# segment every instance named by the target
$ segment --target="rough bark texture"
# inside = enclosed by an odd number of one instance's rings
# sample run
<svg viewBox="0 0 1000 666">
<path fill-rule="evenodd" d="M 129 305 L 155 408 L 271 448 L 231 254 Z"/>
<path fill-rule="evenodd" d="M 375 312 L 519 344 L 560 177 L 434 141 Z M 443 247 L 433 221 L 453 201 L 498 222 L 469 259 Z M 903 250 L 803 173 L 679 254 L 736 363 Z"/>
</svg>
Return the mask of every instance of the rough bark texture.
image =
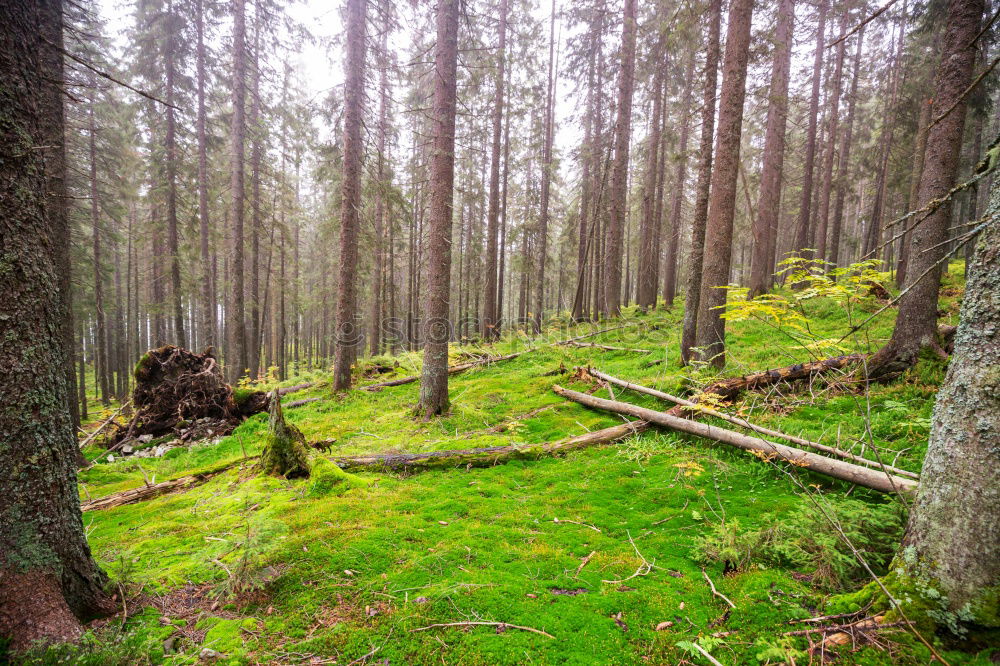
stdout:
<svg viewBox="0 0 1000 666">
<path fill-rule="evenodd" d="M 621 313 L 623 240 L 627 214 L 627 198 L 632 99 L 633 95 L 637 24 L 636 19 L 636 0 L 624 0 L 623 28 L 618 92 L 617 117 L 614 139 L 614 160 L 611 177 L 610 200 L 610 217 L 606 233 L 604 291 L 605 295 L 603 313 L 607 316 L 617 316 Z"/>
<path fill-rule="evenodd" d="M 266 474 L 283 476 L 287 478 L 309 477 L 310 472 L 309 457 L 304 436 L 296 426 L 287 423 L 284 419 L 278 391 L 274 390 L 269 397 L 269 426 L 259 463 L 261 471 Z"/>
<path fill-rule="evenodd" d="M 937 299 L 943 260 L 948 251 L 946 244 L 951 217 L 951 204 L 946 202 L 918 225 L 911 233 L 910 262 L 905 290 L 900 299 L 898 313 L 891 340 L 873 356 L 869 365 L 869 376 L 878 379 L 891 377 L 915 363 L 920 350 L 937 344 Z M 950 0 L 948 17 L 942 41 L 942 57 L 936 74 L 934 89 L 936 93 L 931 116 L 935 119 L 954 105 L 970 82 L 977 49 L 972 42 L 980 29 L 984 5 L 983 0 Z M 950 113 L 929 129 L 919 197 L 922 205 L 946 194 L 956 181 L 966 113 L 966 101 L 960 100 Z"/>
<path fill-rule="evenodd" d="M 62 75 L 52 70 L 61 61 L 44 52 L 47 47 L 37 36 L 45 11 L 51 20 L 60 15 L 61 2 L 52 0 L 47 3 L 0 2 L 0 238 L 0 288 L 5 296 L 0 303 L 4 334 L 0 340 L 0 366 L 19 380 L 7 383 L 0 408 L 0 503 L 0 637 L 9 638 L 14 651 L 28 646 L 33 640 L 73 640 L 81 634 L 80 621 L 114 610 L 102 588 L 107 580 L 92 558 L 83 529 L 75 474 L 76 444 L 68 405 L 67 355 L 59 320 L 65 310 L 59 285 L 58 247 L 64 230 L 54 227 L 43 146 L 51 137 L 51 118 L 42 118 L 52 97 L 46 92 L 47 81 Z"/>
<path fill-rule="evenodd" d="M 722 85 L 720 99 L 719 123 L 715 154 L 715 167 L 712 174 L 710 202 L 706 228 L 704 262 L 695 342 L 702 350 L 702 358 L 718 368 L 725 364 L 725 321 L 721 316 L 720 307 L 725 305 L 731 264 L 732 242 L 742 130 L 743 110 L 753 7 L 753 0 L 733 0 L 729 13 Z"/>
<path fill-rule="evenodd" d="M 232 382 L 243 375 L 248 366 L 244 293 L 244 250 L 243 246 L 244 224 L 244 190 L 245 86 L 246 50 L 245 35 L 245 0 L 231 0 L 234 21 L 232 90 L 233 110 L 231 121 L 232 154 L 231 159 L 231 217 L 229 230 L 230 274 L 231 278 L 229 307 L 226 312 L 227 347 L 226 352 L 226 375 Z"/>
<path fill-rule="evenodd" d="M 700 157 L 696 194 L 695 209 L 692 221 L 692 229 L 681 345 L 681 358 L 683 363 L 688 363 L 695 343 L 701 289 L 705 233 L 712 173 L 716 94 L 718 70 L 720 33 L 722 5 L 721 0 L 712 0 L 709 11 L 705 72 L 705 85 L 702 104 L 702 124 L 699 153 Z"/>
<path fill-rule="evenodd" d="M 995 628 L 1000 625 L 997 609 L 997 596 L 1000 591 L 1000 278 L 1000 225 L 995 221 L 980 235 L 971 267 L 955 340 L 955 351 L 944 382 L 937 395 L 927 453 L 923 464 L 920 489 L 911 512 L 902 557 L 903 562 L 918 579 L 917 589 L 931 587 L 943 596 L 934 605 L 955 614 L 970 609 L 973 617 L 958 618 Z M 1000 213 L 1000 187 L 994 183 L 989 213 Z"/>
<path fill-rule="evenodd" d="M 813 182 L 817 137 L 818 115 L 823 58 L 825 47 L 825 29 L 829 0 L 819 0 L 819 14 L 812 77 L 812 84 L 803 170 L 802 196 L 795 238 L 794 249 L 801 254 L 808 247 L 813 193 Z"/>
<path fill-rule="evenodd" d="M 497 339 L 499 333 L 498 320 L 500 316 L 498 305 L 498 288 L 502 288 L 502 284 L 498 286 L 498 242 L 500 203 L 500 159 L 502 143 L 502 130 L 506 57 L 506 40 L 508 0 L 501 0 L 500 7 L 497 62 L 494 105 L 492 112 L 492 147 L 490 169 L 487 226 L 482 334 L 486 340 L 491 341 Z"/>
<path fill-rule="evenodd" d="M 358 261 L 358 237 L 360 224 L 362 156 L 364 148 L 362 141 L 362 121 L 364 97 L 366 14 L 367 1 L 363 0 L 350 0 L 347 9 L 346 69 L 343 143 L 344 153 L 341 204 L 340 250 L 333 377 L 333 391 L 348 390 L 351 382 L 351 368 L 359 335 L 357 324 L 357 290 L 356 277 Z"/>
<path fill-rule="evenodd" d="M 427 269 L 423 329 L 424 352 L 418 412 L 425 418 L 445 413 L 449 409 L 448 385 L 449 300 L 451 265 L 456 100 L 459 0 L 439 0 L 437 11 L 437 38 L 435 50 L 434 89 L 432 114 L 433 134 L 433 149 L 430 168 L 430 216 L 427 243 Z"/>
<path fill-rule="evenodd" d="M 750 298 L 769 291 L 773 283 L 774 257 L 780 212 L 785 143 L 785 133 L 787 121 L 791 55 L 793 39 L 795 0 L 781 0 L 778 7 L 778 20 L 774 40 L 774 49 L 760 190 L 757 215 L 752 226 L 753 247 L 752 251 L 749 293 Z"/>
</svg>

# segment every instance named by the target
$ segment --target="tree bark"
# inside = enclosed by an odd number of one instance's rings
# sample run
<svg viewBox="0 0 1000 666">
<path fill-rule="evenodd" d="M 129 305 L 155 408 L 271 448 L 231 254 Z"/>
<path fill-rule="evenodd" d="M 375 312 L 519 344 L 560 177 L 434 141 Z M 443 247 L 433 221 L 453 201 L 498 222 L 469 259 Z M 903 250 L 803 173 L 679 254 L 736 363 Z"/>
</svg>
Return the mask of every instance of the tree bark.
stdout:
<svg viewBox="0 0 1000 666">
<path fill-rule="evenodd" d="M 346 33 L 346 70 L 343 143 L 344 149 L 341 209 L 340 249 L 333 376 L 333 391 L 347 390 L 351 383 L 351 368 L 359 335 L 357 324 L 357 292 L 358 238 L 360 223 L 362 162 L 364 149 L 361 136 L 364 99 L 366 21 L 367 0 L 349 0 Z"/>
<path fill-rule="evenodd" d="M 936 598 L 928 600 L 933 607 L 959 614 L 960 620 L 997 628 L 996 594 L 1000 573 L 1000 450 L 996 445 L 1000 427 L 1000 227 L 995 220 L 981 233 L 970 270 L 955 340 L 955 350 L 944 382 L 937 393 L 927 453 L 923 464 L 920 487 L 910 515 L 902 552 L 897 561 L 913 577 L 915 594 L 925 596 L 932 580 Z M 995 215 L 1000 209 L 1000 187 L 993 185 L 989 210 Z M 929 147 L 927 169 L 935 171 L 938 152 Z M 975 7 L 970 7 L 962 23 L 976 25 Z M 968 44 L 967 32 L 961 30 L 964 40 L 958 46 Z M 938 138 L 937 125 L 931 131 L 932 138 Z M 957 45 L 951 38 L 945 44 Z M 957 2 L 951 5 L 977 4 Z M 915 264 L 921 255 L 914 254 Z"/>
<path fill-rule="evenodd" d="M 614 317 L 620 314 L 622 291 L 623 240 L 627 214 L 627 199 L 630 133 L 637 30 L 636 13 L 637 0 L 624 0 L 623 26 L 618 90 L 617 119 L 614 136 L 615 148 L 611 182 L 610 210 L 611 214 L 606 233 L 604 291 L 605 295 L 602 312 L 605 316 Z"/>
<path fill-rule="evenodd" d="M 448 384 L 449 302 L 451 265 L 455 129 L 457 94 L 457 69 L 459 0 L 439 0 L 437 9 L 433 107 L 433 149 L 430 168 L 430 227 L 428 236 L 426 301 L 423 310 L 423 326 L 424 352 L 418 413 L 426 419 L 446 413 L 449 409 Z"/>
<path fill-rule="evenodd" d="M 231 158 L 231 226 L 229 230 L 230 276 L 230 302 L 226 312 L 226 326 L 228 337 L 228 347 L 226 355 L 226 374 L 230 382 L 234 382 L 246 372 L 248 364 L 245 318 L 244 276 L 244 172 L 246 47 L 245 30 L 245 0 L 231 0 L 234 20 L 232 93 L 233 107 L 231 122 L 232 153 Z"/>
<path fill-rule="evenodd" d="M 197 176 L 199 232 L 201 267 L 201 314 L 199 327 L 205 347 L 217 345 L 217 333 L 215 329 L 215 306 L 212 288 L 211 261 L 209 249 L 209 212 L 208 189 L 207 132 L 207 116 L 205 98 L 206 76 L 206 62 L 204 0 L 196 0 L 195 7 L 196 51 L 196 81 L 197 111 L 196 126 L 198 153 L 198 169 Z"/>
<path fill-rule="evenodd" d="M 823 167 L 823 177 L 816 231 L 816 242 L 817 258 L 822 259 L 826 257 L 831 195 L 832 191 L 834 162 L 839 130 L 840 99 L 842 92 L 842 76 L 846 45 L 846 39 L 838 43 L 830 92 L 828 125 Z M 846 33 L 848 13 L 844 11 L 840 21 L 840 34 Z"/>
<path fill-rule="evenodd" d="M 51 179 L 59 177 L 45 151 L 55 132 L 62 133 L 60 118 L 45 107 L 53 102 L 50 85 L 62 78 L 61 59 L 46 51 L 51 47 L 35 37 L 39 25 L 61 30 L 62 4 L 57 0 L 34 3 L 0 3 L 0 110 L 0 237 L 4 238 L 0 256 L 1 320 L 5 322 L 0 348 L 0 365 L 19 379 L 7 385 L 0 415 L 0 479 L 4 492 L 0 505 L 0 636 L 10 639 L 10 650 L 26 649 L 34 640 L 57 641 L 76 640 L 82 633 L 81 621 L 114 611 L 103 588 L 107 579 L 91 557 L 82 524 L 75 469 L 77 446 L 70 412 L 66 366 L 70 361 L 61 326 L 65 308 L 62 294 L 51 286 L 60 282 L 60 214 L 50 195 Z"/>
<path fill-rule="evenodd" d="M 385 286 L 385 262 L 386 250 L 385 243 L 386 209 L 387 195 L 390 185 L 386 177 L 386 164 L 387 136 L 389 129 L 389 98 L 390 94 L 388 78 L 389 55 L 388 50 L 388 36 L 390 29 L 388 25 L 382 25 L 378 56 L 379 82 L 379 99 L 378 122 L 376 145 L 376 181 L 374 223 L 374 261 L 369 321 L 369 343 L 370 353 L 375 356 L 381 353 L 383 348 L 382 331 Z M 383 14 L 390 11 L 384 1 L 379 9 Z"/>
<path fill-rule="evenodd" d="M 176 42 L 179 17 L 175 16 L 172 2 L 168 2 L 166 9 L 165 74 L 166 96 L 166 131 L 164 140 L 166 167 L 166 197 L 168 250 L 170 255 L 171 303 L 175 341 L 181 348 L 186 346 L 185 328 L 181 289 L 179 237 L 177 214 L 177 166 L 176 121 L 174 103 L 174 94 L 176 74 Z"/>
<path fill-rule="evenodd" d="M 696 345 L 702 349 L 702 359 L 717 367 L 725 365 L 725 322 L 718 308 L 725 305 L 731 264 L 733 228 L 742 131 L 743 112 L 753 6 L 753 0 L 733 0 L 729 14 L 720 103 L 718 136 L 715 150 L 716 162 L 711 181 L 711 196 L 706 227 L 704 264 L 697 322 Z"/>
<path fill-rule="evenodd" d="M 749 297 L 753 298 L 771 289 L 775 264 L 775 247 L 780 215 L 786 130 L 788 110 L 788 95 L 794 24 L 795 0 L 781 0 L 778 6 L 778 20 L 774 40 L 774 48 L 760 190 L 757 215 L 752 226 L 753 245 L 749 289 Z"/>
<path fill-rule="evenodd" d="M 924 169 L 921 178 L 919 201 L 923 204 L 946 194 L 956 181 L 966 113 L 966 102 L 961 97 L 970 82 L 976 54 L 974 39 L 980 29 L 984 3 L 980 0 L 950 0 L 947 21 L 942 42 L 942 55 L 935 79 L 935 97 L 931 116 L 936 119 L 947 109 L 951 112 L 931 127 L 928 132 Z M 897 318 L 890 341 L 872 357 L 868 369 L 869 377 L 876 379 L 888 378 L 914 365 L 921 349 L 937 345 L 937 305 L 942 263 L 946 259 L 948 250 L 946 244 L 951 217 L 951 202 L 942 205 L 911 231 L 910 263 L 905 289 L 900 298 Z"/>
<path fill-rule="evenodd" d="M 552 175 L 552 150 L 555 101 L 554 93 L 558 74 L 554 69 L 555 55 L 555 34 L 556 0 L 553 0 L 550 21 L 549 59 L 548 66 L 546 104 L 545 109 L 540 202 L 540 210 L 538 234 L 539 245 L 538 250 L 538 274 L 536 288 L 534 312 L 534 329 L 537 335 L 541 332 L 543 318 L 544 298 L 546 284 L 545 275 L 547 260 L 547 249 L 550 193 Z"/>
<path fill-rule="evenodd" d="M 651 127 L 647 140 L 647 152 L 642 197 L 642 217 L 640 227 L 640 237 L 637 282 L 637 304 L 643 313 L 656 305 L 657 295 L 656 264 L 659 258 L 659 248 L 655 246 L 656 230 L 661 221 L 655 217 L 659 177 L 660 173 L 659 158 L 661 139 L 661 126 L 663 87 L 663 67 L 657 67 L 653 75 Z M 662 39 L 652 54 L 654 62 L 662 57 Z"/>
<path fill-rule="evenodd" d="M 716 94 L 719 56 L 722 4 L 721 0 L 710 0 L 706 49 L 705 80 L 702 107 L 702 124 L 699 153 L 700 157 L 695 206 L 692 222 L 692 233 L 680 354 L 683 365 L 691 361 L 691 350 L 695 345 L 701 290 L 705 238 L 713 160 Z"/>
</svg>

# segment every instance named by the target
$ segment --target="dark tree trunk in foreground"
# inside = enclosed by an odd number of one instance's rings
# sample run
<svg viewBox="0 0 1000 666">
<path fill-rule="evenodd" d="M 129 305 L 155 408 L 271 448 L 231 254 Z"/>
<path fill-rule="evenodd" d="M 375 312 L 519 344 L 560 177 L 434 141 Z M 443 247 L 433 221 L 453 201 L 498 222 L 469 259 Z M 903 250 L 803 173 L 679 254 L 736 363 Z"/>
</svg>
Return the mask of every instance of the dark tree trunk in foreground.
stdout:
<svg viewBox="0 0 1000 666">
<path fill-rule="evenodd" d="M 636 21 L 636 0 L 624 0 L 624 7 L 617 117 L 614 139 L 614 160 L 611 176 L 610 201 L 610 218 L 606 234 L 604 290 L 605 298 L 603 313 L 607 316 L 619 316 L 622 297 L 622 275 L 623 241 L 627 212 L 627 194 L 632 102 L 633 92 L 637 26 Z"/>
<path fill-rule="evenodd" d="M 430 215 L 427 248 L 426 296 L 423 311 L 423 332 L 424 350 L 418 413 L 427 418 L 447 412 L 449 406 L 448 387 L 449 297 L 450 292 L 456 104 L 457 88 L 456 83 L 458 42 L 459 0 L 439 0 L 437 11 L 437 36 L 435 50 L 434 89 L 432 110 L 433 148 L 430 166 Z"/>
<path fill-rule="evenodd" d="M 41 21 L 61 18 L 61 1 L 51 0 L 46 3 L 0 2 L 0 165 L 0 260 L 1 320 L 5 322 L 0 345 L 0 366 L 19 380 L 6 383 L 0 417 L 0 485 L 4 490 L 0 505 L 0 637 L 9 639 L 14 650 L 25 648 L 34 640 L 61 641 L 78 639 L 82 632 L 80 621 L 114 610 L 103 589 L 106 578 L 91 557 L 82 525 L 75 470 L 77 444 L 68 405 L 66 366 L 69 362 L 61 328 L 64 306 L 59 289 L 58 245 L 63 231 L 52 226 L 60 221 L 52 218 L 44 147 L 52 136 L 54 118 L 44 107 L 53 101 L 45 86 L 61 77 L 61 58 L 53 58 L 42 41 L 32 37 Z"/>
<path fill-rule="evenodd" d="M 802 196 L 794 244 L 794 250 L 802 255 L 809 243 L 813 193 L 814 168 L 817 139 L 818 114 L 823 58 L 825 47 L 825 27 L 829 0 L 819 0 L 819 14 L 812 77 L 812 84 L 803 170 Z"/>
<path fill-rule="evenodd" d="M 721 93 L 715 167 L 712 174 L 711 193 L 705 240 L 705 251 L 696 339 L 697 346 L 703 348 L 702 357 L 716 367 L 722 367 L 725 362 L 725 322 L 718 307 L 725 305 L 727 290 L 723 287 L 728 284 L 731 264 L 732 244 L 743 115 L 752 16 L 754 0 L 733 0 L 729 13 Z"/>
<path fill-rule="evenodd" d="M 367 0 L 349 0 L 347 16 L 346 69 L 343 148 L 344 152 L 341 206 L 340 259 L 336 317 L 337 321 L 333 372 L 334 376 L 333 391 L 348 390 L 351 382 L 351 369 L 359 334 L 356 324 L 357 302 L 356 278 L 358 259 L 358 236 L 360 223 L 362 155 L 362 120 L 364 97 L 366 13 Z"/>
<path fill-rule="evenodd" d="M 245 84 L 246 51 L 245 28 L 245 0 L 233 0 L 234 29 L 233 36 L 233 62 L 232 85 L 233 112 L 231 122 L 232 153 L 231 158 L 231 226 L 229 230 L 230 254 L 229 273 L 231 277 L 229 305 L 226 312 L 226 327 L 227 337 L 226 362 L 227 377 L 232 383 L 243 375 L 248 366 L 246 326 L 245 327 L 244 272 L 244 192 Z"/>
<path fill-rule="evenodd" d="M 795 0 L 781 0 L 779 5 L 767 116 L 761 183 L 757 215 L 752 226 L 753 244 L 749 292 L 751 298 L 768 291 L 773 283 L 775 250 L 780 210 L 788 103 L 788 93 L 794 20 Z"/>
<path fill-rule="evenodd" d="M 492 112 L 492 147 L 490 169 L 487 221 L 487 237 L 485 267 L 482 334 L 487 341 L 495 340 L 499 333 L 498 321 L 501 316 L 498 304 L 498 289 L 502 289 L 502 284 L 498 284 L 498 240 L 500 209 L 500 163 L 504 101 L 504 92 L 506 57 L 506 40 L 508 0 L 501 0 L 500 8 L 496 79 L 494 105 Z"/>
<path fill-rule="evenodd" d="M 722 0 L 711 0 L 706 49 L 705 84 L 702 106 L 702 126 L 699 151 L 700 159 L 696 194 L 695 209 L 692 222 L 692 234 L 681 345 L 681 363 L 688 363 L 695 343 L 701 289 L 705 233 L 712 173 L 715 118 L 715 101 L 717 84 Z"/>
<path fill-rule="evenodd" d="M 960 321 L 955 339 L 955 350 L 944 382 L 937 393 L 928 448 L 923 464 L 917 498 L 912 508 L 902 554 L 897 561 L 918 581 L 933 581 L 933 589 L 941 594 L 928 602 L 957 614 L 968 608 L 973 618 L 961 618 L 996 628 L 996 592 L 1000 574 L 1000 455 L 997 445 L 997 434 L 1000 430 L 1000 389 L 997 370 L 1000 366 L 1000 225 L 995 220 L 979 237 L 962 304 Z M 995 215 L 1000 209 L 1000 187 L 994 185 L 990 210 Z M 917 595 L 927 586 L 914 586 Z"/>
<path fill-rule="evenodd" d="M 934 84 L 935 96 L 931 118 L 936 119 L 958 101 L 949 114 L 929 128 L 924 163 L 919 192 L 919 202 L 923 205 L 946 194 L 956 181 L 966 113 L 966 102 L 959 98 L 970 83 L 977 50 L 973 40 L 980 30 L 983 7 L 983 0 L 950 0 L 948 17 L 942 41 L 942 53 Z M 937 346 L 937 304 L 942 265 L 948 253 L 946 244 L 951 217 L 951 206 L 946 202 L 911 231 L 910 262 L 905 286 L 899 302 L 899 309 L 891 339 L 869 362 L 869 376 L 878 379 L 893 375 L 913 365 L 921 349 Z"/>
</svg>

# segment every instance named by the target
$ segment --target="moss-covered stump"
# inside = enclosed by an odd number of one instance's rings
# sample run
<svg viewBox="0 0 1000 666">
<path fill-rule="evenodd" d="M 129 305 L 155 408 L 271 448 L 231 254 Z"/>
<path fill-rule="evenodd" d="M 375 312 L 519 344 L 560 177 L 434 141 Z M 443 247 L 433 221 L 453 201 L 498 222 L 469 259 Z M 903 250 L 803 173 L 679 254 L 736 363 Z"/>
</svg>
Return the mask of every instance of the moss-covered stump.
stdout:
<svg viewBox="0 0 1000 666">
<path fill-rule="evenodd" d="M 284 420 L 278 393 L 276 389 L 270 394 L 269 427 L 265 444 L 260 457 L 260 469 L 266 474 L 278 475 L 290 478 L 308 477 L 310 473 L 310 466 L 305 437 L 298 428 Z"/>
<path fill-rule="evenodd" d="M 220 426 L 227 432 L 240 423 L 244 418 L 267 408 L 268 396 L 260 391 L 240 390 L 234 391 L 225 381 L 211 347 L 201 354 L 172 345 L 167 345 L 144 353 L 133 370 L 136 383 L 132 398 L 136 413 L 127 426 L 118 429 L 109 437 L 112 443 L 147 434 L 157 437 L 167 435 L 183 435 L 182 431 L 197 422 L 207 419 Z"/>
</svg>

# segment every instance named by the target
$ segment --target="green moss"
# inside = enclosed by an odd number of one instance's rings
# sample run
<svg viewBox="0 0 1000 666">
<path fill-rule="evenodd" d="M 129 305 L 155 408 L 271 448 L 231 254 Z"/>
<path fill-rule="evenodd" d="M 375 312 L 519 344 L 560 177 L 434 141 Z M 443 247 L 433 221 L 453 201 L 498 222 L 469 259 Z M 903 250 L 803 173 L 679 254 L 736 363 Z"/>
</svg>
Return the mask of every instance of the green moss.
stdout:
<svg viewBox="0 0 1000 666">
<path fill-rule="evenodd" d="M 340 467 L 326 459 L 320 458 L 313 464 L 307 493 L 311 497 L 321 497 L 332 494 L 341 495 L 351 489 L 368 487 L 369 481 L 359 476 L 345 472 Z"/>
<path fill-rule="evenodd" d="M 258 392 L 256 389 L 244 387 L 234 387 L 232 390 L 233 399 L 237 406 L 243 405 L 250 397 Z"/>
</svg>

